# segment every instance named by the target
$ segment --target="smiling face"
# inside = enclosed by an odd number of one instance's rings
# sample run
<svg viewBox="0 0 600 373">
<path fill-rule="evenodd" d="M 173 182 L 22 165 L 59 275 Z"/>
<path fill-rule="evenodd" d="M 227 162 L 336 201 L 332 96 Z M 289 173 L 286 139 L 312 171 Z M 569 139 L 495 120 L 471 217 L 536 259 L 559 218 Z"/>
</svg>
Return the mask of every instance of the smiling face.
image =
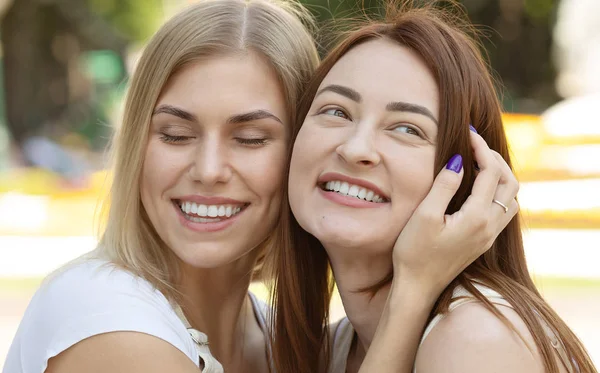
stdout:
<svg viewBox="0 0 600 373">
<path fill-rule="evenodd" d="M 377 39 L 355 46 L 337 62 L 322 81 L 294 145 L 289 180 L 290 205 L 295 216 L 301 226 L 321 241 L 332 256 L 331 248 L 338 247 L 359 249 L 372 248 L 383 253 L 391 252 L 392 246 L 413 212 L 429 191 L 433 181 L 438 112 L 439 91 L 433 76 L 419 57 L 409 49 L 384 39 Z"/>
<path fill-rule="evenodd" d="M 247 54 L 208 59 L 187 65 L 170 78 L 156 104 L 152 118 L 141 183 L 141 200 L 152 224 L 162 239 L 181 261 L 193 267 L 212 268 L 232 262 L 241 257 L 262 242 L 271 232 L 278 217 L 287 144 L 288 130 L 285 99 L 276 75 L 264 60 L 253 52 Z"/>
</svg>

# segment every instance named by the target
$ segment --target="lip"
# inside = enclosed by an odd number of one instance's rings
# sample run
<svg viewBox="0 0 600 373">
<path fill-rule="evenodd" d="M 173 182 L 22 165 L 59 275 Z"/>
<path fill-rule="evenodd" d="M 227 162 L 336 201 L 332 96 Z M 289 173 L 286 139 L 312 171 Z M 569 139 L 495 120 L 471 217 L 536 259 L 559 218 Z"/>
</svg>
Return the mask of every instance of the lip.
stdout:
<svg viewBox="0 0 600 373">
<path fill-rule="evenodd" d="M 239 213 L 228 218 L 218 222 L 206 223 L 199 223 L 191 221 L 185 218 L 184 214 L 181 210 L 177 203 L 172 203 L 180 222 L 184 227 L 196 232 L 216 232 L 224 230 L 234 224 L 245 211 L 247 208 L 243 208 Z"/>
<path fill-rule="evenodd" d="M 386 200 L 387 203 L 391 199 L 379 188 L 374 184 L 368 181 L 361 179 L 354 178 L 349 176 L 334 172 L 327 172 L 319 177 L 317 181 L 318 184 L 324 184 L 330 181 L 343 181 L 372 190 L 375 193 Z M 355 199 L 357 198 L 351 197 Z"/>
<path fill-rule="evenodd" d="M 223 197 L 211 197 L 196 195 L 189 195 L 183 196 L 173 198 L 173 200 L 195 202 L 193 203 L 208 205 L 219 205 L 224 204 L 241 205 L 245 205 L 248 203 L 237 200 Z"/>
<path fill-rule="evenodd" d="M 387 205 L 387 203 L 379 203 L 371 202 L 354 197 L 342 195 L 336 192 L 330 191 L 326 191 L 317 186 L 317 188 L 319 193 L 325 198 L 337 204 L 354 208 L 378 208 L 383 207 Z"/>
</svg>

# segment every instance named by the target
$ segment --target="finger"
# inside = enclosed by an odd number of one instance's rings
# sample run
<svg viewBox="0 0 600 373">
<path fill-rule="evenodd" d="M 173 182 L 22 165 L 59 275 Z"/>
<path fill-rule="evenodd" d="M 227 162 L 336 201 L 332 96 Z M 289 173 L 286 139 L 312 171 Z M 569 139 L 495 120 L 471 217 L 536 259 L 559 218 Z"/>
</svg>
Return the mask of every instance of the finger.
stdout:
<svg viewBox="0 0 600 373">
<path fill-rule="evenodd" d="M 494 209 L 501 210 L 501 216 L 495 220 L 494 226 L 495 228 L 492 232 L 491 230 L 488 238 L 488 242 L 486 245 L 487 248 L 491 247 L 493 243 L 497 238 L 499 234 L 503 231 L 514 217 L 519 211 L 520 207 L 516 199 L 512 199 L 507 206 L 508 206 L 508 211 L 505 213 L 503 209 L 499 206 L 495 206 Z"/>
<path fill-rule="evenodd" d="M 473 131 L 470 131 L 471 143 L 475 158 L 480 170 L 475 179 L 471 195 L 473 198 L 478 200 L 478 202 L 486 205 L 491 202 L 495 194 L 502 172 L 497 160 L 492 151 L 482 137 Z"/>
<path fill-rule="evenodd" d="M 505 160 L 498 152 L 491 150 L 492 154 L 496 159 L 500 168 L 501 173 L 499 183 L 509 185 L 511 193 L 514 193 L 513 197 L 515 197 L 518 191 L 519 184 L 513 171 L 509 166 Z"/>
<path fill-rule="evenodd" d="M 492 152 L 497 161 L 501 171 L 501 175 L 499 180 L 498 187 L 494 196 L 494 199 L 507 207 L 508 211 L 507 211 L 497 203 L 492 203 L 497 206 L 492 206 L 492 217 L 496 220 L 500 220 L 500 215 L 508 213 L 511 209 L 511 205 L 516 197 L 519 189 L 519 184 L 513 172 L 501 155 L 494 151 Z"/>
<path fill-rule="evenodd" d="M 443 221 L 445 212 L 450 202 L 456 193 L 460 186 L 464 173 L 462 156 L 458 154 L 452 157 L 437 176 L 428 194 L 417 209 L 420 213 L 429 216 L 435 217 L 435 220 Z"/>
</svg>

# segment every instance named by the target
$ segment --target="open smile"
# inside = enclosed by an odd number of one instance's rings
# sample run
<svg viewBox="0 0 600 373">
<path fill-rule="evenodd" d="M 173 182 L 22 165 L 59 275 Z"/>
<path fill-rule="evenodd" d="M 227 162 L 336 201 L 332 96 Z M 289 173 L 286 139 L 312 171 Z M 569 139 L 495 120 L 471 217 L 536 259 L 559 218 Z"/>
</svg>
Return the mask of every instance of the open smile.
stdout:
<svg viewBox="0 0 600 373">
<path fill-rule="evenodd" d="M 215 232 L 223 230 L 234 224 L 250 204 L 246 203 L 201 204 L 197 202 L 173 199 L 173 205 L 177 212 L 182 225 L 187 228 L 197 232 Z"/>
<path fill-rule="evenodd" d="M 333 180 L 325 183 L 320 184 L 319 187 L 323 190 L 329 192 L 334 192 L 340 195 L 344 196 L 353 197 L 365 201 L 375 203 L 384 203 L 389 201 L 385 198 L 380 196 L 374 191 L 367 188 L 352 184 L 344 181 L 337 180 Z"/>
<path fill-rule="evenodd" d="M 187 220 L 198 223 L 207 223 L 223 221 L 232 217 L 238 214 L 247 207 L 247 204 L 217 204 L 207 205 L 189 201 L 177 200 L 172 200 L 179 208 Z"/>
</svg>

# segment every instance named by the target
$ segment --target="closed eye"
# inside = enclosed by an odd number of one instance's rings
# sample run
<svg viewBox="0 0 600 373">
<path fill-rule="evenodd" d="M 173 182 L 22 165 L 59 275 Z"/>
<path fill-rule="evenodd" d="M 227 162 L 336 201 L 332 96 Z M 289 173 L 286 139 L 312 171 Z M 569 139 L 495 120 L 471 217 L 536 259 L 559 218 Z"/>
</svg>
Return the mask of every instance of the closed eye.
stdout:
<svg viewBox="0 0 600 373">
<path fill-rule="evenodd" d="M 182 143 L 192 138 L 192 136 L 177 136 L 169 135 L 165 133 L 162 133 L 160 139 L 164 142 L 170 144 L 177 144 Z"/>
<path fill-rule="evenodd" d="M 252 146 L 254 147 L 263 146 L 267 144 L 269 139 L 265 138 L 244 138 L 238 137 L 234 139 L 242 145 Z"/>
</svg>

